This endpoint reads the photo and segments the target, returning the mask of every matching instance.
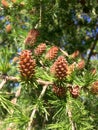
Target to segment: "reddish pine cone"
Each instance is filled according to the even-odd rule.
[[[1,0],[2,5],[7,8],[8,6],[9,8],[9,4],[7,0]]]
[[[7,33],[11,32],[12,28],[11,24],[8,24],[5,28]]]
[[[77,67],[77,68],[81,70],[82,69],[85,67],[85,62],[86,61],[82,60],[78,62]]]
[[[71,54],[71,58],[73,58],[73,59],[77,57],[78,56],[80,52],[77,50],[75,52]]]
[[[92,74],[95,75],[97,71],[96,72],[96,68],[92,68],[91,71]]]
[[[46,44],[44,43],[40,43],[42,44],[38,45],[36,49],[34,50],[34,54],[37,55],[41,55],[46,49]]]
[[[94,94],[98,94],[98,81],[95,81],[92,85],[91,90]]]
[[[57,55],[59,49],[57,48],[59,47],[54,46],[50,48],[46,54],[45,58],[50,60],[54,59]]]
[[[63,79],[67,76],[68,66],[66,59],[62,56],[59,56],[57,60],[56,59],[55,68],[55,75],[58,79],[62,80]]]
[[[65,88],[60,86],[60,87],[55,86],[57,85],[53,85],[53,87],[52,91],[59,97],[64,97],[66,93],[66,89]]]
[[[33,29],[31,30],[30,30],[26,38],[25,43],[26,44],[32,46],[33,46],[36,41],[37,41],[37,37],[39,36],[39,31],[37,29]]]
[[[25,51],[22,51],[20,57],[19,56],[20,62],[19,63],[20,67],[19,65],[21,75],[26,78],[30,78],[34,75],[35,71],[35,68],[36,64],[34,59],[32,59],[32,55],[31,51],[27,50],[23,50]]]
[[[73,89],[71,86],[70,90],[70,94],[71,94],[73,98],[77,98],[79,96],[79,92],[80,92],[79,86],[75,86]]]

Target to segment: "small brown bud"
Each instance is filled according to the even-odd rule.
[[[2,5],[7,8],[8,6],[9,8],[9,4],[7,0],[1,0]]]
[[[64,87],[60,86],[59,87],[55,85],[53,85],[52,91],[59,97],[63,98],[64,97],[66,93],[66,89]]]
[[[77,67],[77,68],[81,70],[82,69],[85,67],[85,62],[86,61],[82,60],[78,62]]]
[[[79,56],[80,53],[77,49],[75,52],[70,55],[70,57],[74,59],[75,58],[78,56]]]
[[[75,87],[72,88],[71,86],[70,90],[70,94],[71,94],[73,98],[77,98],[79,95],[80,90],[79,86],[75,86]]]
[[[94,76],[96,74],[96,70],[97,69],[93,68],[92,67],[91,72]]]
[[[91,90],[94,94],[98,94],[98,81],[95,81],[92,85]]]
[[[8,24],[6,27],[6,31],[7,33],[11,32],[12,28],[11,24]]]
[[[32,46],[33,46],[36,41],[37,41],[37,37],[39,36],[39,31],[36,29],[31,29],[28,34],[25,40],[25,44]]]

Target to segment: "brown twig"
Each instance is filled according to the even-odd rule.
[[[40,84],[45,85],[52,85],[53,83],[54,82],[45,81],[41,79],[39,79],[36,81]]]
[[[21,91],[21,86],[19,86],[17,92],[16,90],[15,97],[10,101],[14,104],[16,104],[17,100],[20,95]]]
[[[87,64],[89,64],[90,59],[93,54],[93,51],[97,43],[97,40],[95,40],[93,44],[91,46],[89,56],[88,54]]]
[[[60,50],[63,54],[64,56],[68,57],[69,56],[68,53],[60,48]]]
[[[67,113],[68,113],[69,120],[72,128],[72,130],[76,130],[75,124],[74,123],[72,119],[72,114],[70,108]]]
[[[33,119],[35,114],[37,110],[37,105],[39,104],[37,104],[35,105],[30,117],[30,121],[29,121],[27,130],[31,130],[32,129]],[[39,101],[42,97],[43,97],[48,86],[48,84],[47,84],[45,85],[44,85],[42,90],[38,98]]]
[[[71,105],[72,104],[70,100],[67,105],[67,109],[65,110],[67,110],[67,114],[68,114],[69,121],[71,125],[72,130],[76,130],[76,127],[74,122],[72,118]]]
[[[43,25],[42,24],[42,0],[40,0],[40,15],[39,26]]]
[[[6,84],[8,80],[11,81],[15,81],[13,82],[20,80],[16,78],[16,77],[4,75],[0,75],[0,79],[2,79],[2,81],[0,85],[0,89],[2,89],[5,84]]]
[[[0,84],[0,89],[2,89],[2,87],[6,84],[7,80],[5,79],[4,78]]]
[[[0,74],[0,79],[3,79],[13,81],[18,81],[19,79],[13,76],[1,75]]]
[[[12,76],[0,75],[0,78],[3,79],[4,79],[12,81],[17,81],[18,83],[19,79],[19,78]],[[40,84],[45,85],[49,85],[53,84],[53,82],[47,81],[41,80],[43,79],[39,79],[36,81]]]

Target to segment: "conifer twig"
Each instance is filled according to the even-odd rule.
[[[71,105],[72,104],[70,100],[67,105],[67,112],[69,120],[69,121],[71,125],[72,130],[76,130],[76,127],[74,122],[72,118]]]
[[[0,79],[3,79],[13,81],[18,81],[19,79],[13,76],[4,75],[0,75]]]
[[[1,75],[0,74],[0,79],[5,79],[11,81],[17,81],[18,83],[19,79],[19,78],[13,76]],[[37,79],[37,82],[40,84],[45,85],[49,85],[53,84],[53,82],[47,81],[45,81],[41,79]]]
[[[69,56],[68,53],[60,48],[60,50],[63,54],[64,56],[68,57]]]
[[[36,81],[40,84],[45,85],[52,85],[53,83],[54,82],[45,81],[41,79],[39,79]]]
[[[91,46],[89,56],[88,54],[87,65],[89,63],[90,59],[93,54],[93,50],[95,49],[97,42],[97,38]]]
[[[35,105],[30,117],[30,121],[29,121],[27,130],[31,130],[32,129],[33,119],[35,114],[37,110],[37,105],[39,104],[37,104]],[[47,84],[45,85],[44,85],[42,90],[38,98],[39,101],[44,95],[48,86],[48,84]]]
[[[39,24],[41,27],[42,21],[42,0],[40,0],[40,17]]]
[[[70,109],[69,108],[67,113],[68,113],[69,120],[72,127],[72,130],[76,130],[75,124],[74,123],[72,119],[72,114]]]
[[[0,84],[0,89],[2,89],[2,88],[7,81],[6,79],[3,79],[1,83]]]
[[[15,93],[15,97],[10,101],[14,104],[16,104],[17,100],[20,95],[21,91],[21,86],[19,86],[17,91]]]

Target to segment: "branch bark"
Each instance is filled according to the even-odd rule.
[[[74,122],[72,118],[71,105],[72,104],[70,100],[67,104],[67,107],[66,105],[67,109],[66,107],[67,112],[70,124],[71,124],[71,128],[72,130],[76,130],[76,127]]]
[[[11,81],[18,81],[19,79],[13,76],[4,75],[0,75],[0,79],[3,79]]]
[[[2,89],[2,87],[6,84],[7,80],[5,79],[4,78],[0,84],[0,89]]]
[[[95,49],[97,42],[97,40],[95,40],[93,44],[91,46],[89,56],[88,54],[87,64],[89,64],[90,59],[93,54],[93,50]]]
[[[37,104],[35,105],[30,117],[30,121],[29,121],[27,130],[32,130],[32,128],[34,116],[37,110],[37,105],[39,104]],[[48,86],[48,84],[47,84],[45,85],[44,85],[42,90],[38,98],[39,101],[44,95]]]
[[[68,113],[69,120],[72,128],[72,130],[76,130],[75,124],[74,123],[72,119],[72,114],[70,108],[67,113]]]

